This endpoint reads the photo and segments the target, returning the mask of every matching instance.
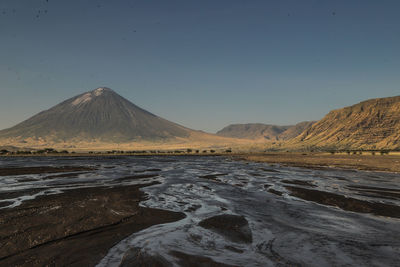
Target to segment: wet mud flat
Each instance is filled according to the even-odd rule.
[[[199,222],[198,226],[208,229],[217,233],[236,243],[252,244],[252,235],[247,220],[242,216],[224,214],[211,217]],[[174,266],[172,262],[169,261],[160,255],[153,255],[149,254],[137,247],[131,248],[125,253],[120,265],[121,267],[136,266],[145,266],[170,267]],[[189,254],[178,250],[171,250],[167,253],[174,258],[176,263],[180,266],[203,267],[205,266],[210,267],[233,267],[238,265],[231,265],[215,261],[207,256]],[[237,253],[241,253],[240,249],[227,246],[226,248]]]
[[[345,196],[340,194],[317,190],[312,189],[289,186],[284,187],[289,190],[291,195],[302,199],[318,203],[324,205],[332,206],[340,208],[344,210],[362,213],[371,213],[376,215],[389,217],[396,218],[400,218],[400,206],[390,204],[386,203],[382,203],[374,201],[369,201],[361,200],[356,198]]]
[[[139,207],[139,201],[146,199],[146,195],[138,189],[152,184],[110,187],[98,187],[67,190],[61,194],[40,196],[32,200],[24,201],[20,206],[0,210],[0,266],[45,266],[49,265],[64,266],[94,266],[104,257],[109,249],[121,240],[135,232],[156,224],[171,222],[182,219],[186,216],[182,213],[156,209]]]
[[[94,266],[103,267],[126,266],[351,266],[395,266],[400,260],[400,175],[393,173],[356,171],[331,168],[299,168],[261,162],[239,161],[226,157],[149,156],[145,157],[105,157],[0,159],[1,168],[16,169],[8,175],[0,176],[0,266]]]
[[[159,255],[151,255],[144,252],[139,248],[131,248],[125,255],[119,267],[130,267],[134,266],[149,267],[173,267],[174,265],[163,257]],[[220,262],[217,262],[208,257],[196,255],[189,254],[179,251],[172,250],[168,253],[175,258],[179,266],[202,267],[240,267],[238,266],[225,264]]]

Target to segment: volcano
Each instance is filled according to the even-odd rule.
[[[162,118],[155,115],[137,106],[107,87],[101,87],[96,89],[71,98],[18,124],[13,127],[0,131],[0,139],[12,139],[23,140],[28,138],[36,140],[41,140],[57,142],[67,142],[72,140],[87,141],[101,141],[113,143],[118,142],[125,142],[141,140],[149,141],[160,140],[165,140],[178,137],[183,138],[189,136],[191,130]]]

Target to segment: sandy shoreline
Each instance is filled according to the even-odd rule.
[[[9,156],[3,155],[1,157],[126,157],[143,157],[160,156],[164,157],[175,156],[205,157],[214,156],[223,156],[232,158],[236,160],[244,160],[258,162],[263,162],[273,164],[279,164],[285,166],[300,167],[304,168],[319,169],[333,168],[385,172],[400,173],[400,154],[383,155],[377,154],[373,155],[369,153],[359,154],[355,154],[339,153],[333,154],[321,152],[310,153],[290,152],[267,152],[265,153],[183,153],[164,154],[162,153],[128,154],[90,154],[86,153],[68,154],[30,155],[13,155]],[[0,176],[3,174],[0,171]]]
[[[400,173],[400,155],[360,155],[334,154],[334,155],[326,153],[261,153],[259,154],[239,154],[234,156],[234,159],[268,163],[273,164],[279,164],[285,166],[319,169],[330,168],[349,169],[367,171],[392,172],[395,173]]]

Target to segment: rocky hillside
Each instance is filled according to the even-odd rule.
[[[400,96],[395,97],[381,98],[364,101],[358,104],[329,112],[325,117],[316,123],[289,143],[294,146],[315,147],[330,149],[400,149]]]
[[[290,140],[296,137],[302,133],[307,129],[311,127],[315,122],[316,121],[305,121],[289,127],[288,129],[283,132],[278,136],[279,140],[283,140],[285,141]]]
[[[297,136],[301,133],[307,128],[311,126],[315,122],[302,122],[292,126],[282,126],[263,124],[258,123],[240,124],[233,124],[228,126],[217,132],[217,135],[226,137],[246,139],[257,140],[275,141],[282,140],[282,141],[291,139]]]
[[[254,140],[261,139],[272,140],[276,140],[277,136],[289,128],[289,126],[283,126],[269,125],[258,123],[251,123],[247,124],[233,124],[226,127],[216,133],[217,135],[226,137],[246,139],[250,139]]]

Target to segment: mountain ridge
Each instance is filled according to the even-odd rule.
[[[224,148],[239,147],[253,151],[278,150],[328,150],[363,149],[367,150],[382,149],[400,149],[400,96],[370,99],[348,107],[332,110],[319,121],[302,122],[291,126],[280,126],[257,123],[245,124],[234,124],[226,127],[214,134],[193,130],[167,120],[137,106],[107,87],[99,88],[77,95],[35,115],[12,127],[0,131],[0,145],[4,146],[27,147],[46,147],[95,149],[104,148],[158,148],[170,149],[181,148]]]

